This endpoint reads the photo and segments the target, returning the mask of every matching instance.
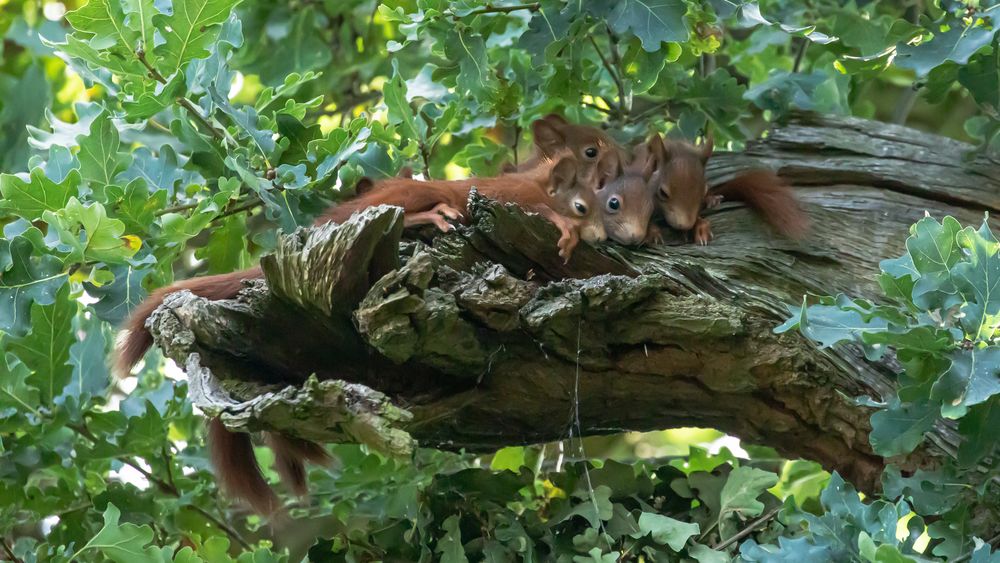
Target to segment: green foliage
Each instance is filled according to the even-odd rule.
[[[911,227],[905,255],[882,262],[879,281],[886,294],[885,302],[877,305],[842,296],[821,298],[810,306],[807,299],[776,332],[796,329],[825,348],[848,341],[861,346],[870,359],[881,358],[887,349],[893,350],[901,365],[898,394],[881,403],[868,400],[876,409],[871,418],[870,442],[875,453],[887,457],[909,454],[924,441],[924,434],[943,418],[957,421],[962,440],[956,461],[931,472],[921,470],[907,477],[890,465],[883,477],[885,492],[891,498],[907,498],[922,515],[944,515],[932,531],[968,520],[968,504],[996,494],[994,478],[998,470],[996,456],[1000,439],[986,428],[995,421],[1000,394],[1000,348],[996,343],[1000,298],[1000,246],[985,220],[980,228],[963,227],[951,216],[940,222],[928,216]],[[957,556],[972,548],[973,539],[952,533],[945,540],[954,545],[950,555]]]
[[[7,0],[0,12],[0,362],[0,555],[24,561],[276,561],[309,555],[313,560],[606,561],[641,556],[648,560],[779,560],[833,553],[873,562],[918,559],[912,545],[873,527],[909,515],[908,505],[878,500],[863,505],[837,476],[819,497],[827,475],[803,460],[778,467],[699,449],[665,463],[574,464],[554,472],[541,448],[514,449],[494,458],[494,472],[478,468],[472,459],[420,451],[414,464],[385,460],[352,446],[335,446],[341,469],[313,472],[314,497],[293,507],[294,524],[274,531],[219,495],[205,455],[200,421],[187,401],[184,380],[165,377],[162,360],[152,353],[133,382],[112,382],[106,364],[115,328],[150,291],[180,277],[245,268],[276,245],[276,233],[305,225],[329,203],[348,196],[357,178],[392,176],[405,164],[430,177],[493,173],[508,161],[528,156],[530,121],[553,110],[583,123],[607,122],[620,141],[635,140],[654,130],[692,139],[710,124],[718,142],[737,147],[764,125],[798,108],[887,117],[899,93],[913,85],[923,94],[912,121],[947,134],[975,138],[986,152],[999,147],[997,37],[988,4],[920,3],[922,14],[895,3],[769,0],[741,3],[686,0],[510,3],[374,0],[264,2],[260,0]],[[824,345],[858,339],[873,359],[892,346],[904,367],[901,391],[874,414],[872,444],[882,456],[910,452],[939,416],[958,420],[963,442],[956,467],[909,475],[888,471],[884,488],[925,514],[942,516],[926,530],[935,542],[922,556],[990,561],[990,547],[970,536],[960,500],[984,493],[997,445],[990,431],[1000,420],[992,343],[998,313],[996,241],[948,221],[920,223],[902,259],[885,263],[880,281],[893,305],[829,298],[800,311],[792,324]],[[943,114],[973,115],[965,124],[936,121]]]

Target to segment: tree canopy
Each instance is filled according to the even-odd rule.
[[[200,413],[191,404],[186,380],[154,350],[133,379],[114,380],[107,367],[115,329],[149,291],[181,278],[243,269],[272,252],[328,205],[351,195],[358,178],[394,176],[406,165],[430,179],[493,174],[531,154],[530,122],[553,111],[575,122],[604,126],[620,143],[634,143],[653,131],[691,140],[711,129],[718,145],[736,151],[801,110],[893,121],[970,142],[965,158],[1000,166],[1000,67],[992,2],[893,2],[673,0],[489,2],[294,0],[278,3],[255,0],[7,0],[0,15],[0,227],[0,558],[15,561],[400,561],[904,561],[999,561],[997,527],[970,507],[999,499],[996,435],[1000,358],[996,358],[998,246],[988,224],[965,227],[950,217],[925,218],[898,236],[898,257],[881,263],[878,299],[808,296],[769,328],[803,335],[820,347],[858,345],[868,360],[890,366],[898,388],[882,397],[850,397],[872,410],[870,446],[887,464],[877,496],[857,494],[856,485],[808,460],[784,460],[772,449],[744,443],[739,451],[717,432],[697,430],[583,439],[570,411],[563,441],[478,455],[416,448],[409,457],[388,456],[358,444],[331,445],[337,466],[310,471],[311,498],[288,501],[293,522],[266,522],[220,494],[206,457]],[[958,433],[954,460],[914,472],[895,463],[921,445],[935,426]],[[985,210],[997,206],[983,194],[955,192],[948,202]]]

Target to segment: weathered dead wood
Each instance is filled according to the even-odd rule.
[[[860,395],[885,396],[893,390],[892,364],[868,364],[857,349],[820,350],[797,335],[776,336],[771,330],[786,317],[786,304],[800,302],[804,293],[848,293],[877,300],[878,261],[899,254],[909,226],[927,212],[975,225],[987,210],[1000,208],[1000,165],[966,158],[972,147],[900,127],[856,119],[802,116],[793,124],[776,130],[743,153],[716,155],[709,166],[713,183],[754,165],[768,165],[794,181],[813,219],[813,233],[802,243],[777,238],[743,207],[727,203],[710,216],[717,239],[706,248],[677,241],[655,248],[581,247],[567,266],[555,254],[556,229],[539,217],[477,198],[470,203],[473,226],[426,243],[400,243],[402,222],[397,209],[372,208],[341,226],[306,229],[285,239],[279,251],[263,262],[267,283],[257,282],[236,300],[209,302],[184,293],[167,300],[152,320],[152,330],[166,354],[191,370],[195,403],[209,412],[221,412],[232,429],[269,429],[317,440],[366,440],[388,451],[408,451],[411,437],[424,446],[481,451],[566,437],[576,385],[584,434],[708,425],[776,449],[786,456],[814,459],[868,491],[876,488],[884,462],[868,445],[869,411],[849,399]],[[932,433],[930,443],[899,463],[904,468],[931,466],[955,452],[957,436],[944,424]],[[314,373],[318,380],[281,392],[286,383],[298,384]]]

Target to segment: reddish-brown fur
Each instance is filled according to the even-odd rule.
[[[528,170],[492,178],[473,178],[460,180],[442,181],[429,180],[423,181],[405,178],[391,178],[378,181],[362,194],[328,209],[319,221],[340,223],[346,220],[354,213],[372,206],[385,204],[402,207],[407,214],[426,212],[441,204],[447,205],[466,215],[468,195],[472,187],[489,198],[505,202],[515,202],[528,209],[550,203],[551,199],[545,189],[553,162]]]
[[[757,212],[775,231],[790,238],[800,238],[806,235],[810,227],[809,217],[801,208],[790,187],[771,170],[753,170],[741,174],[731,180],[709,190],[709,196],[722,196],[725,200],[742,201]]]
[[[246,501],[253,510],[262,515],[274,514],[281,505],[278,498],[267,482],[256,459],[250,434],[229,431],[218,417],[208,421],[208,447],[211,461],[223,490],[232,496]]]
[[[752,170],[741,174],[729,181],[709,190],[705,178],[705,163],[712,153],[712,144],[710,136],[705,145],[700,147],[677,141],[665,141],[659,159],[658,171],[653,181],[658,184],[657,199],[664,216],[670,226],[680,230],[692,230],[697,243],[706,244],[712,237],[709,221],[700,216],[702,209],[716,205],[722,199],[744,202],[759,215],[778,233],[793,238],[803,237],[809,230],[809,219],[799,205],[790,187],[774,173],[768,170]]]
[[[533,122],[532,127],[535,149],[535,156],[516,167],[516,171],[527,171],[550,159],[567,152],[576,158],[580,164],[596,163],[597,180],[603,183],[609,181],[619,174],[626,161],[625,150],[608,135],[596,127],[574,124],[555,114],[550,114]]]
[[[535,130],[540,133],[539,155],[529,169],[502,177],[461,180],[448,182],[421,182],[410,179],[411,174],[403,171],[402,178],[360,183],[356,197],[327,210],[315,223],[343,222],[355,212],[373,205],[385,204],[403,206],[412,224],[433,222],[442,203],[465,216],[469,190],[474,186],[485,195],[500,201],[517,203],[528,209],[541,212],[563,230],[579,227],[559,216],[571,204],[565,193],[555,202],[565,209],[553,212],[552,175],[558,162],[549,158],[560,152],[559,141],[570,144],[588,131],[602,150],[591,166],[602,177],[618,171],[622,150],[600,131],[589,127],[571,125],[556,116],[550,116]],[[212,419],[208,427],[210,457],[223,487],[229,494],[244,499],[257,513],[270,514],[279,508],[278,499],[268,484],[256,460],[249,434],[229,432],[219,419]],[[152,337],[145,325],[147,319],[169,293],[186,290],[206,299],[217,300],[234,298],[243,286],[243,281],[263,277],[259,266],[244,271],[188,279],[156,290],[134,310],[125,325],[126,334],[118,345],[115,369],[120,376],[126,376],[152,346]],[[329,463],[329,457],[322,447],[314,443],[273,433],[264,433],[275,455],[275,468],[287,485],[297,494],[306,494],[305,461],[322,464]],[[586,151],[582,144],[576,143],[578,150]],[[593,197],[587,189],[584,199]],[[548,134],[557,131],[557,137]],[[603,226],[599,230],[603,238]]]

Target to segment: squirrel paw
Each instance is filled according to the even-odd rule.
[[[663,231],[656,224],[650,224],[643,242],[645,244],[651,244],[660,245],[664,243],[664,238]]]
[[[723,202],[724,196],[720,195],[707,195],[704,200],[704,204],[706,209],[712,209],[718,206]]]
[[[464,218],[462,213],[457,209],[445,203],[440,203],[432,209],[432,212],[446,217],[453,220],[461,220]]]
[[[445,233],[450,232],[456,228],[446,220],[447,219],[441,215],[435,214],[428,220],[437,227],[441,231]]]
[[[700,220],[695,226],[693,231],[694,233],[694,242],[699,245],[706,246],[714,237],[710,225],[708,221]]]
[[[568,264],[576,245],[577,245],[580,239],[571,232],[565,232],[560,238],[557,244],[559,249],[559,256],[564,259],[564,264]]]

